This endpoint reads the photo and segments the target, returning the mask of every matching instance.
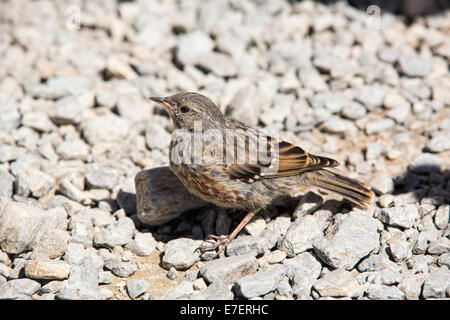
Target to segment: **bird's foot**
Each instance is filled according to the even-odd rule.
[[[203,252],[204,251],[214,250],[214,249],[218,248],[217,256],[218,255],[219,256],[223,253],[227,246],[231,241],[232,240],[229,236],[221,235],[220,236],[214,235],[209,235],[206,239],[206,240],[210,240],[212,239],[218,241],[215,243],[201,246],[199,249]]]

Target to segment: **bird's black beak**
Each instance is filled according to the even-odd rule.
[[[161,105],[167,109],[173,111],[176,109],[170,104],[166,98],[156,97],[150,97],[149,99]]]

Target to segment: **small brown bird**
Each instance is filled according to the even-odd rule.
[[[219,256],[228,244],[252,218],[259,210],[269,205],[274,199],[305,187],[314,187],[335,193],[349,200],[360,207],[367,208],[372,200],[373,194],[368,186],[356,180],[332,172],[324,168],[339,166],[338,162],[332,159],[310,154],[299,147],[268,135],[260,130],[251,128],[236,120],[225,118],[217,106],[208,98],[200,94],[191,92],[181,92],[164,98],[152,97],[150,99],[165,107],[173,121],[175,129],[172,135],[169,153],[171,170],[193,194],[221,207],[247,210],[247,214],[237,227],[227,236],[219,236],[211,235],[207,237],[218,240],[215,244],[201,247],[202,250],[219,248],[218,252]]]

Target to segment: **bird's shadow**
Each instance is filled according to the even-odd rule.
[[[387,12],[404,17],[407,23],[411,23],[415,17],[421,16],[425,17],[439,14],[444,12],[450,8],[450,2],[447,0],[440,0],[412,1],[412,2],[405,0],[347,0],[348,4],[362,11],[372,14],[374,13],[371,9],[374,5],[380,9],[380,13]],[[342,1],[338,0],[314,0],[317,2],[322,3],[327,5],[331,5]]]
[[[225,209],[212,205],[200,209],[187,211],[180,216],[160,226],[147,226],[140,221],[136,213],[136,194],[120,191],[115,199],[119,207],[124,209],[125,213],[132,218],[138,231],[143,232],[151,232],[156,240],[164,242],[183,237],[198,240],[204,240],[208,235],[216,233],[217,215],[225,213],[230,219],[229,232],[244,218],[245,212],[239,210]],[[450,170],[431,165],[416,167],[412,170],[408,169],[402,173],[392,177],[394,184],[394,189],[391,194],[396,198],[405,198],[410,202],[433,204],[437,206],[444,203],[450,203]],[[264,218],[274,218],[280,215],[288,215],[292,216],[295,209],[302,196],[294,198],[286,197],[277,200],[265,210],[260,213]],[[323,203],[322,208],[326,208],[335,213],[350,211],[354,206],[348,201],[328,200]],[[222,233],[228,231],[222,227]],[[391,205],[397,205],[394,201]],[[240,232],[246,234],[245,230]]]

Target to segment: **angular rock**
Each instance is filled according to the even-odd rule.
[[[394,183],[391,177],[390,177],[386,174],[384,174],[377,177],[371,181],[370,185],[371,187],[378,195],[390,193],[394,190]]]
[[[302,197],[293,214],[294,218],[297,219],[306,215],[308,215],[312,213],[318,209],[323,203],[323,198],[315,193],[313,192],[309,192]]]
[[[252,254],[238,256],[228,257],[219,259],[208,262],[202,265],[200,269],[200,273],[205,279],[208,283],[212,283],[216,281],[222,281],[226,285],[233,285],[238,279],[256,272],[258,264],[256,259]]]
[[[260,236],[250,236],[244,235],[237,238],[230,242],[226,249],[227,256],[235,256],[249,254],[258,255],[262,254],[270,249],[271,249],[271,245],[268,239]]]
[[[412,171],[420,174],[424,173],[439,172],[442,161],[438,156],[428,153],[423,153],[417,157],[412,161],[408,167],[408,169]]]
[[[208,205],[207,202],[195,196],[186,189],[176,176],[172,173],[168,167],[161,167],[139,172],[135,178],[135,183],[137,204],[137,212],[139,220],[143,223],[152,226],[160,226],[171,220],[176,218],[186,211],[199,209]]]
[[[92,145],[102,142],[107,142],[120,141],[124,139],[128,134],[130,130],[131,126],[129,121],[111,113],[107,113],[107,114],[85,119],[81,123],[81,129],[86,140]]]
[[[443,266],[441,267],[432,269],[428,278],[425,280],[422,293],[424,298],[444,298],[446,294],[446,290],[450,283],[450,271],[447,267]]]
[[[86,180],[87,184],[90,188],[109,189],[113,189],[118,183],[120,175],[119,172],[115,169],[103,166],[96,163],[91,163],[86,166]]]
[[[15,202],[11,202],[0,208],[0,245],[3,250],[8,253],[17,254],[35,247],[45,233],[53,229],[60,229],[64,227],[65,217],[61,216],[60,214],[48,211],[44,211],[34,206]]]
[[[144,294],[148,289],[150,285],[147,281],[143,280],[133,279],[132,280],[128,280],[126,285],[127,291],[129,295],[132,299],[135,299]]]
[[[212,51],[214,44],[213,40],[205,32],[199,30],[184,34],[177,39],[178,41],[176,48],[176,56],[179,61],[184,65],[190,64],[194,65],[197,64],[202,56]]]
[[[408,205],[404,206],[397,206],[390,208],[381,209],[378,214],[379,219],[383,222],[393,226],[405,228],[411,228],[416,222],[420,218],[418,210],[415,205]]]
[[[284,237],[278,246],[278,249],[286,251],[288,257],[292,257],[302,252],[312,248],[314,242],[320,240],[323,236],[322,230],[320,228],[315,217],[309,215],[298,219],[291,224]]]
[[[322,265],[316,257],[312,253],[308,252],[304,252],[293,258],[289,259],[285,259],[282,264],[285,270],[287,276],[291,281],[296,276],[300,274],[306,277],[310,277],[316,280],[320,275],[322,269]]]
[[[130,250],[134,253],[139,256],[147,256],[151,254],[154,250],[156,246],[156,241],[153,237],[151,233],[137,233],[132,241],[126,245],[126,248]]]
[[[327,273],[317,280],[313,286],[314,289],[318,292],[320,296],[325,297],[356,297],[361,296],[364,290],[362,286],[358,282],[354,274],[342,268],[335,270]]]
[[[207,287],[200,292],[192,295],[188,298],[191,300],[232,300],[234,296],[232,291],[225,285],[220,281],[216,281],[212,283]],[[194,284],[194,288],[195,290],[195,286]]]
[[[115,275],[119,277],[128,277],[134,274],[137,270],[137,268],[135,264],[128,262],[121,262],[114,265],[111,270],[114,274]]]
[[[374,300],[403,300],[405,296],[404,292],[402,291],[398,288],[394,286],[390,286],[379,284],[371,284],[368,289],[367,291],[367,295],[369,299]]]
[[[349,270],[353,268],[360,260],[374,250],[378,248],[379,244],[379,236],[377,232],[378,225],[375,219],[366,215],[356,212],[352,212],[334,227],[331,233],[327,234],[325,238],[313,244],[314,250],[318,257],[327,264],[334,268],[345,268]]]
[[[262,270],[250,275],[243,277],[236,281],[234,287],[235,291],[238,295],[247,299],[263,295],[276,289],[279,282],[281,278],[284,274],[284,271],[282,267],[278,265],[272,265],[264,268]]]
[[[178,238],[170,241],[166,244],[165,249],[164,255],[162,259],[162,266],[167,269],[173,267],[178,270],[184,270],[190,268],[194,263],[198,261],[200,254],[198,249],[201,245],[202,241],[198,240],[194,240],[187,238]]]
[[[411,243],[406,240],[406,236],[402,233],[398,233],[389,239],[387,243],[388,243],[390,252],[395,262],[396,261],[400,261],[405,260],[412,256],[412,247]]]
[[[63,280],[68,278],[70,271],[70,265],[65,261],[40,261],[30,260],[27,264],[25,268],[25,275],[29,278],[33,279],[46,280]]]
[[[4,170],[0,170],[0,197],[2,197],[11,198],[13,194],[13,189],[14,177],[6,171]]]
[[[434,218],[434,222],[437,228],[441,230],[443,230],[447,228],[449,222],[450,216],[450,205],[448,204],[444,204],[439,206],[439,207],[436,211]]]
[[[409,54],[405,54],[400,56],[399,61],[399,67],[402,73],[408,76],[413,77],[424,77],[431,73],[433,70],[432,64],[425,59],[417,55]]]

